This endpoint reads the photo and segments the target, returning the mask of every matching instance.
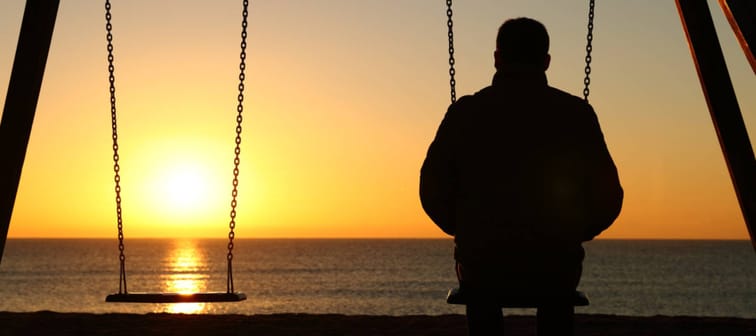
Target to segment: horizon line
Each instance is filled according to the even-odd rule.
[[[267,237],[235,237],[234,240],[453,240],[455,237],[278,237],[271,236]],[[588,243],[592,241],[624,240],[671,241],[752,241],[747,238],[690,238],[668,237],[613,237],[611,238],[598,238],[582,243]],[[169,237],[157,236],[155,237],[142,236],[125,238],[124,240],[221,240],[228,240],[227,238],[207,237]],[[73,240],[83,240],[87,239],[98,240],[118,240],[117,238],[107,237],[30,237],[7,237],[7,240],[15,239],[22,240],[30,240],[34,239],[43,240],[64,240],[68,239]]]

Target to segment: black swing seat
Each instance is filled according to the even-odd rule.
[[[136,292],[124,293],[111,294],[106,297],[106,302],[120,302],[143,303],[174,303],[197,302],[236,302],[246,300],[246,294],[239,292],[212,292],[190,293],[158,293]]]
[[[453,288],[448,291],[446,302],[449,304],[455,304],[464,305],[474,302],[480,302],[484,303],[493,302],[503,308],[534,308],[552,302],[570,302],[575,306],[589,306],[589,300],[586,294],[580,291],[575,291],[574,294],[561,297],[557,296],[521,295],[513,294],[501,295],[496,293],[478,292],[472,293],[465,291],[461,291],[460,288]]]

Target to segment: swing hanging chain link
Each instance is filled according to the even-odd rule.
[[[244,85],[246,65],[246,44],[248,20],[247,22],[249,0],[243,0],[242,23],[241,41],[240,45],[241,49],[240,54],[238,95],[236,100],[238,100],[236,121],[236,135],[235,139],[233,179],[232,186],[232,194],[230,217],[228,239],[229,239],[228,246],[227,263],[228,267],[227,276],[227,293],[234,293],[232,265],[236,220],[237,210],[236,212],[239,179],[238,181],[241,148],[240,150],[242,128],[244,92],[245,85]]]
[[[127,294],[127,289],[125,269],[124,238],[121,199],[120,174],[119,156],[118,152],[119,148],[118,142],[116,106],[114,65],[112,25],[111,20],[111,4],[109,0],[105,0],[107,40],[109,83],[111,119],[112,133],[112,139],[114,179],[115,185],[118,238],[119,258],[120,263],[119,282],[119,294]]]
[[[454,44],[453,25],[453,21],[452,0],[446,0],[447,10],[446,9],[447,18],[448,36],[449,48],[448,46],[449,57],[448,64],[449,62],[450,88],[451,102],[454,103],[456,102],[456,87],[455,72]]]
[[[583,93],[585,102],[588,102],[588,98],[590,91],[589,87],[590,83],[591,66],[592,56],[591,58],[593,36],[594,20],[594,16],[595,0],[589,0],[589,11],[588,18],[586,44],[585,69],[584,88]]]

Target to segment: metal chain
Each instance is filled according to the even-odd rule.
[[[585,69],[584,88],[583,93],[585,101],[588,102],[588,98],[590,91],[589,87],[590,83],[591,66],[592,56],[591,58],[592,46],[594,22],[594,14],[595,0],[590,0],[589,5],[588,24],[587,26],[588,30],[586,40],[587,38],[586,51],[585,62],[586,64]]]
[[[113,162],[116,202],[119,257],[120,265],[119,294],[126,294],[127,290],[125,266],[124,241],[122,211],[121,203],[120,170],[118,148],[119,150],[117,128],[117,122],[114,68],[113,41],[111,17],[111,4],[109,0],[105,0],[107,40],[109,83],[110,101],[112,136]]]
[[[449,64],[450,86],[451,103],[456,102],[456,92],[455,85],[456,87],[455,72],[454,43],[453,26],[452,13],[453,15],[452,6],[452,0],[446,0],[447,10],[446,9],[447,19],[448,34],[449,48],[448,47],[449,55]]]
[[[234,160],[232,197],[228,238],[229,238],[227,260],[228,264],[227,281],[227,292],[230,293],[234,292],[232,266],[234,242],[234,231],[236,224],[236,211],[239,179],[238,181],[241,148],[240,147],[241,141],[243,104],[244,96],[244,86],[246,63],[246,48],[248,8],[249,0],[243,0],[242,23],[241,41],[240,46],[241,48],[240,55],[238,95],[237,97],[238,103],[237,107],[235,147],[234,151],[235,155]]]

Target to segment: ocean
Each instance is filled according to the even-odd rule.
[[[234,253],[234,281],[236,290],[247,294],[247,300],[234,303],[197,303],[161,304],[105,303],[104,296],[118,291],[118,248],[116,239],[9,239],[0,266],[0,311],[27,312],[45,310],[60,312],[123,313],[143,313],[156,312],[220,314],[329,313],[359,315],[417,315],[464,314],[464,307],[444,303],[447,290],[456,285],[452,256],[453,242],[448,239],[236,239]],[[640,316],[718,316],[756,318],[756,256],[749,241],[627,240],[598,240],[584,244],[587,254],[580,288],[591,298],[591,306],[576,308],[577,313]],[[226,241],[218,239],[181,240],[145,239],[126,239],[128,291],[226,291]],[[533,309],[510,309],[506,314],[534,314]]]

